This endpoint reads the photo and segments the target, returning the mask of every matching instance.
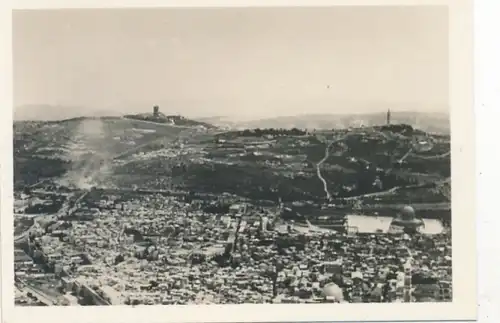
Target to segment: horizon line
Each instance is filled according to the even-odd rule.
[[[226,114],[200,115],[196,113],[185,113],[185,114],[177,112],[161,112],[167,116],[185,116],[191,118],[198,118],[202,119],[211,118],[241,118],[249,120],[259,120],[296,117],[305,116],[332,116],[339,115],[343,116],[358,115],[383,114],[389,111],[396,114],[407,113],[430,115],[435,115],[437,114],[450,116],[449,110],[444,110],[424,111],[387,108],[389,109],[377,109],[374,111],[344,111],[346,110],[335,112],[317,112],[275,115],[261,115],[255,116],[244,114]],[[46,119],[47,120],[64,120],[82,117],[115,117],[138,114],[151,113],[150,110],[124,112],[118,111],[114,112],[107,109],[99,109],[82,114],[69,117]],[[20,121],[43,121],[43,119],[20,118],[16,118],[16,109],[19,108],[33,106],[64,107],[69,107],[64,105],[36,104],[25,104],[14,107],[12,117],[13,120]],[[84,106],[80,106],[74,105],[75,108],[84,108]]]

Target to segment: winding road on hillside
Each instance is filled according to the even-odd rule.
[[[330,149],[332,145],[347,138],[349,134],[348,134],[338,139],[334,140],[327,145],[325,149],[325,155],[316,165],[317,176],[323,185],[327,200],[331,200],[331,195],[328,189],[328,184],[325,178],[322,176],[321,169],[322,164],[329,158],[330,154]],[[411,185],[409,186],[397,186],[383,191],[359,195],[345,198],[349,200],[362,198],[367,197],[381,196],[393,193],[402,188],[410,188],[414,186],[418,188],[418,185]],[[411,147],[406,154],[401,157],[397,162],[401,163],[410,156],[419,158],[424,159],[437,159],[446,157],[450,155],[450,151],[445,153],[433,156],[425,156],[419,155],[413,152],[413,147]],[[385,133],[381,131],[376,132],[381,135],[386,139],[394,139],[389,136]],[[449,196],[451,195],[444,190],[446,189],[442,189],[444,196]],[[446,179],[438,182],[438,186],[443,183],[447,180]],[[386,173],[392,172],[393,168],[391,167]]]
[[[446,157],[450,155],[450,151],[446,152],[446,153],[430,156],[420,155],[414,152],[414,147],[411,147],[405,155],[401,158],[400,157],[399,163],[402,163],[405,159],[409,157],[409,156],[421,159],[425,159],[429,160],[433,159],[437,159]],[[377,131],[375,132],[388,140],[392,140],[396,137],[392,137],[386,134],[385,132],[381,131]]]
[[[320,180],[323,184],[323,185],[327,200],[331,200],[331,194],[330,194],[328,189],[328,185],[321,173],[321,167],[324,162],[329,158],[330,154],[330,149],[332,145],[345,139],[348,135],[346,135],[338,139],[332,141],[326,146],[325,150],[325,154],[323,158],[316,164],[317,175]]]
[[[410,155],[412,155],[412,157],[416,157],[416,158],[429,160],[443,158],[449,156],[451,152],[449,151],[447,152],[442,154],[430,156],[419,155],[414,153]]]
[[[316,164],[317,175],[321,182],[322,181],[326,197],[329,201],[331,199],[331,195],[328,190],[328,185],[326,181],[322,175],[321,172],[320,168],[323,163],[328,159],[329,155],[329,149],[331,145],[331,144],[327,146],[325,150],[325,156]]]

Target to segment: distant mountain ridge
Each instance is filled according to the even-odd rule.
[[[202,126],[208,128],[215,128],[212,124],[195,120],[179,115],[165,115],[159,111],[157,116],[151,113],[127,114],[123,115],[118,112],[105,110],[89,111],[86,113],[77,113],[86,111],[83,107],[69,106],[44,105],[25,105],[14,108],[13,118],[15,122],[30,121],[42,121],[53,122],[91,118],[116,118],[123,117],[131,119],[147,121],[158,123],[190,127]]]
[[[210,122],[215,125],[239,129],[256,128],[282,128],[287,129],[291,128],[308,129],[338,129],[352,127],[381,125],[387,122],[387,117],[386,113],[381,113],[353,114],[312,114],[289,116],[284,116],[246,121],[234,121],[229,118],[222,117],[202,119]],[[407,124],[423,131],[435,133],[450,133],[450,123],[449,116],[444,113],[438,113],[402,112],[391,112],[391,123],[398,124]]]
[[[386,112],[352,114],[310,114],[274,117],[270,118],[250,119],[242,120],[238,117],[222,116],[217,116],[194,118],[188,118],[178,115],[166,115],[160,112],[160,118],[152,121],[153,113],[129,114],[125,116],[128,117],[162,123],[187,126],[202,126],[210,128],[214,126],[223,128],[236,129],[273,128],[326,129],[336,129],[352,127],[381,125],[386,123]],[[47,105],[25,105],[17,107],[14,111],[14,120],[47,121],[65,120],[80,117],[119,117],[120,113],[116,111],[101,110],[89,111],[85,114],[86,109],[79,107]],[[392,111],[391,116],[391,123],[406,124],[427,132],[450,134],[450,122],[449,115],[445,113],[429,113]]]
[[[28,105],[22,105],[14,107],[13,115],[13,119],[17,121],[53,121],[71,119],[79,117],[96,117],[115,116],[119,116],[118,112],[107,110],[100,110],[88,111],[88,109],[78,106],[53,105],[43,104],[32,104]],[[87,113],[85,113],[87,109]]]

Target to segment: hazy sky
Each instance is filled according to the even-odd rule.
[[[162,112],[192,115],[249,115],[268,116],[316,113],[363,112],[370,108],[383,109],[387,106],[400,110],[445,111],[448,107],[448,20],[446,7],[332,7],[328,8],[136,9],[112,9],[41,11],[16,11],[13,16],[14,54],[14,105],[41,104],[85,107],[76,114],[100,110],[131,112],[150,111],[153,104],[159,104]]]

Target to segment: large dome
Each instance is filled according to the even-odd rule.
[[[416,217],[414,208],[410,206],[404,206],[397,217],[392,220],[391,225],[397,227],[402,227],[405,232],[414,232],[420,228],[425,225],[422,219]]]
[[[415,218],[415,211],[413,207],[408,205],[404,207],[403,208],[401,211],[401,218],[405,220],[411,220]]]
[[[334,283],[330,283],[326,285],[325,285],[323,289],[323,294],[326,296],[324,297],[333,298],[338,301],[342,301],[343,299],[343,293],[342,289],[336,284]]]

